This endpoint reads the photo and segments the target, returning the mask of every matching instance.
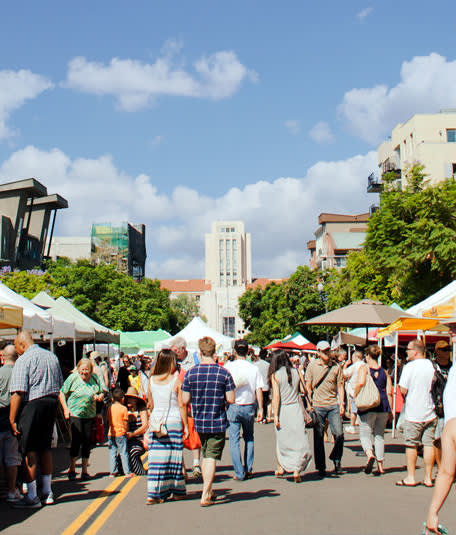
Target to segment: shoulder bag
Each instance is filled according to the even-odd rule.
[[[367,368],[366,379],[364,384],[361,388],[357,395],[354,399],[357,409],[362,412],[368,411],[380,405],[381,400],[379,391],[376,385],[371,376],[369,367]]]
[[[300,396],[301,406],[303,412],[305,423],[305,428],[313,428],[317,425],[318,421],[318,417],[314,409],[310,407],[310,410],[306,410],[305,406],[304,401],[307,401],[307,396],[305,393],[304,396]],[[322,384],[329,374],[333,366],[333,363],[323,375],[315,385],[312,389],[312,395]]]
[[[155,437],[160,438],[164,437],[168,435],[168,431],[166,426],[166,422],[169,414],[172,395],[174,390],[175,379],[172,383],[168,400],[168,405],[166,410],[161,417],[154,416],[153,411],[150,417],[149,424],[149,431],[153,433]],[[149,379],[152,380],[152,377]]]

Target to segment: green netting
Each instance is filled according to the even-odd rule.
[[[124,222],[119,226],[114,226],[109,223],[100,223],[92,225],[91,240],[91,251],[93,260],[116,264],[120,271],[127,271],[129,245],[128,230],[128,223]]]

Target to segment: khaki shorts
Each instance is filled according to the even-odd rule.
[[[225,444],[225,432],[220,432],[216,433],[199,433],[200,438],[201,442],[201,450],[203,458],[210,458],[220,460],[222,456],[223,451]]]
[[[405,420],[403,424],[403,432],[405,440],[405,445],[408,447],[416,447],[421,444],[424,446],[433,446],[436,428],[438,419],[436,418],[427,422],[413,422]]]

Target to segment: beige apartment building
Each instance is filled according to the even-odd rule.
[[[433,114],[416,114],[406,122],[398,125],[393,129],[391,138],[381,144],[378,149],[378,173],[371,174],[368,181],[368,192],[377,192],[381,191],[381,177],[388,172],[395,172],[403,187],[405,184],[405,172],[409,166],[418,162],[424,165],[424,171],[428,175],[427,180],[429,185],[435,184],[456,175],[456,109],[452,109]]]
[[[366,235],[369,213],[365,213],[354,215],[337,214],[327,213],[320,213],[318,220],[319,226],[315,232],[315,239],[308,242],[307,247],[311,254],[310,265],[311,269],[323,269],[341,268],[346,265],[347,254],[352,251],[361,249]]]

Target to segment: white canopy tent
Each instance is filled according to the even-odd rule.
[[[23,324],[22,328],[30,332],[34,338],[39,338],[45,340],[51,340],[61,338],[71,339],[74,335],[74,324],[58,316],[53,315],[37,306],[23,296],[15,292],[2,283],[0,283],[0,303],[15,305],[23,308]]]
[[[218,353],[225,352],[231,352],[233,347],[234,339],[225,335],[210,327],[199,317],[194,317],[187,325],[187,326],[178,333],[164,340],[160,341],[155,344],[155,349],[161,349],[164,347],[168,347],[173,338],[180,336],[186,340],[187,344],[187,349],[190,351],[199,351],[198,342],[202,337],[209,336],[215,340]]]
[[[408,309],[407,313],[420,317],[434,317],[445,318],[453,316],[456,308],[456,281],[453,281],[429,297]]]

